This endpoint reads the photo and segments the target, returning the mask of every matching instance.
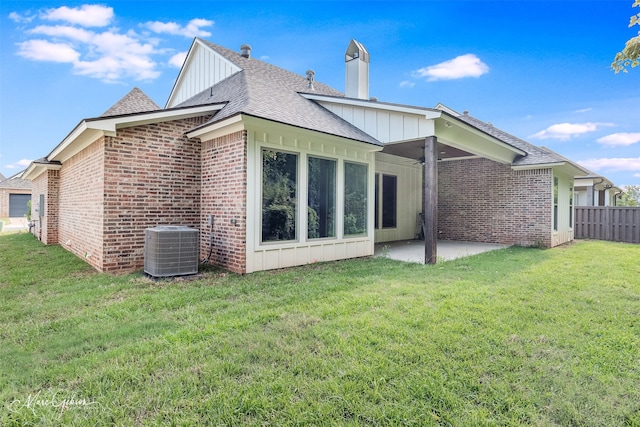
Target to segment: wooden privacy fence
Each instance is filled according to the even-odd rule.
[[[583,238],[624,242],[633,243],[640,243],[640,207],[575,207],[575,215],[574,234],[575,238]]]

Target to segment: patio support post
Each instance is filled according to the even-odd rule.
[[[435,264],[437,260],[437,216],[438,210],[437,206],[438,200],[438,184],[437,161],[438,156],[437,147],[437,138],[434,136],[425,137],[424,158],[424,185],[423,210],[424,216],[425,260],[425,264]]]

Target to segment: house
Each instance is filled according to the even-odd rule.
[[[370,55],[363,45],[352,39],[345,53],[346,92],[342,93],[317,81],[311,69],[303,77],[252,57],[250,45],[242,45],[239,53],[196,37],[163,109],[136,88],[100,117],[84,119],[45,157],[29,165],[24,177],[32,180],[37,222],[33,232],[46,244],[59,243],[101,271],[117,272],[141,269],[144,261],[144,230],[159,225],[181,225],[200,229],[200,257],[235,272],[243,273],[372,255],[375,243],[415,238],[424,222],[425,262],[436,262],[438,238],[519,245],[554,246],[572,240],[573,178],[588,171],[554,153],[527,143],[467,114],[440,105],[430,108],[382,102],[368,96]]]
[[[588,175],[575,177],[575,185],[574,190],[575,192],[576,206],[616,206],[617,198],[623,191],[611,181],[605,177],[589,171]]]
[[[17,173],[10,177],[5,179],[3,176],[0,182],[0,218],[23,217],[29,215],[29,201],[31,200],[32,182],[23,178],[23,171]]]

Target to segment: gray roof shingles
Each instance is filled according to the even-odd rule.
[[[550,150],[539,147],[501,130],[488,123],[482,121],[467,114],[457,115],[457,118],[494,137],[506,143],[527,152],[526,156],[521,156],[515,159],[512,166],[531,166],[535,165],[563,163],[567,161],[567,159],[555,153]]]
[[[308,80],[304,77],[254,58],[245,58],[238,53],[206,41],[200,40],[207,46],[239,67],[241,71],[229,77],[176,106],[183,107],[225,102],[228,104],[201,127],[220,121],[238,114],[245,114],[306,129],[381,146],[379,141],[363,131],[340,118],[315,102],[305,98],[299,93],[311,93],[344,97],[341,93],[320,82],[313,82],[314,90],[310,89]]]
[[[106,117],[138,113],[160,110],[161,108],[153,101],[141,90],[139,88],[135,87],[128,93],[99,117]]]

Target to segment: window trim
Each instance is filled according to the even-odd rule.
[[[278,147],[263,146],[259,146],[259,169],[260,173],[259,178],[259,206],[258,243],[261,246],[288,244],[300,242],[300,181],[301,174],[300,165],[300,159],[304,156],[303,153],[290,150],[283,150]],[[263,238],[264,202],[264,158],[263,156],[265,151],[270,151],[294,155],[296,156],[296,182],[295,186],[296,196],[295,220],[294,224],[295,228],[295,238],[287,240],[273,240],[265,241]]]

